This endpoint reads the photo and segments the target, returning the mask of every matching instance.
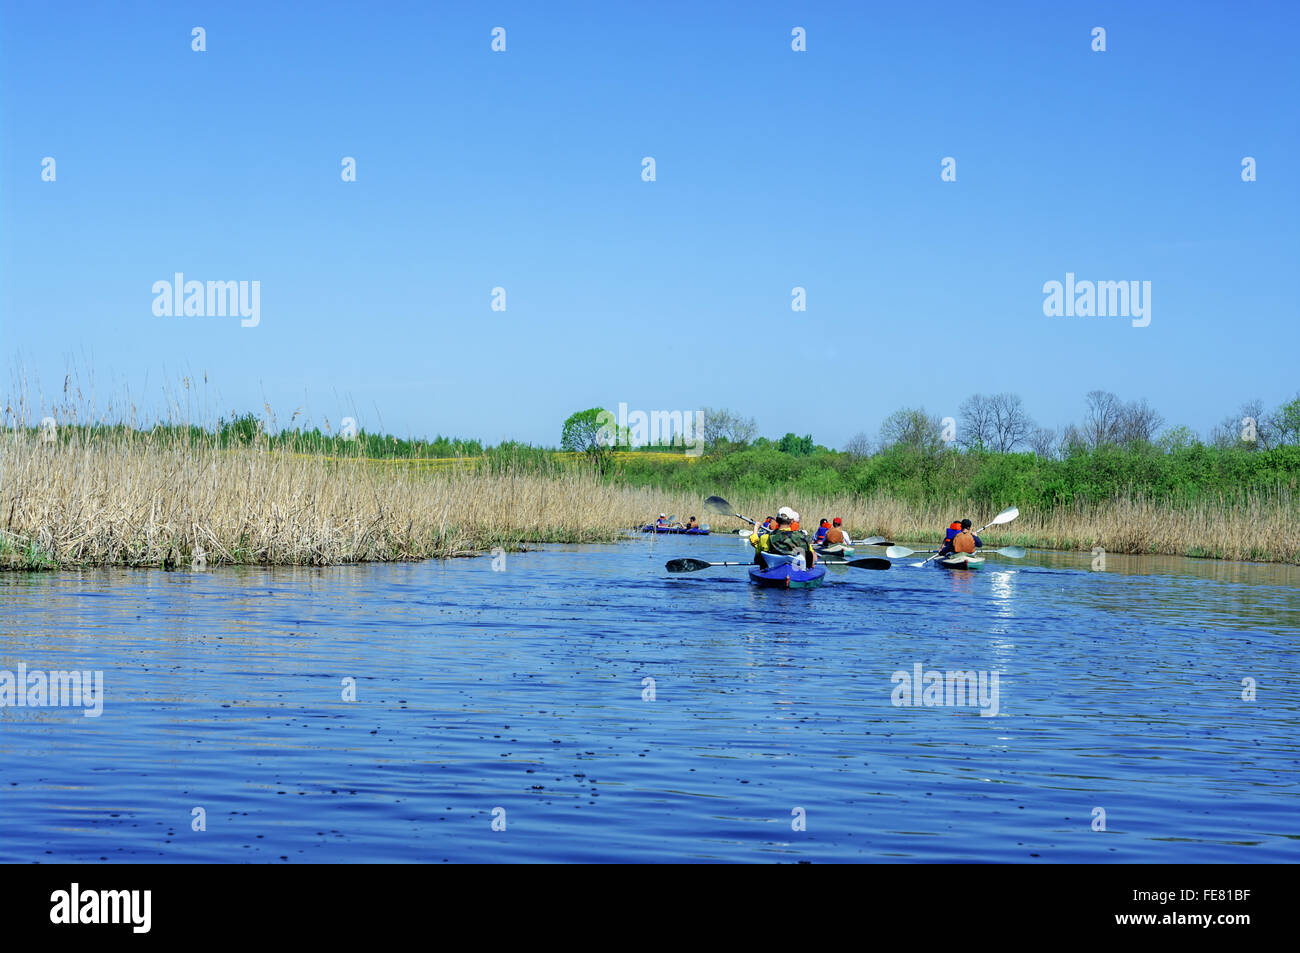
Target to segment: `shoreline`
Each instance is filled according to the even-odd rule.
[[[0,572],[109,566],[179,568],[191,565],[323,565],[465,557],[537,545],[614,542],[663,512],[712,524],[712,535],[734,536],[742,521],[708,511],[696,493],[627,485],[578,466],[540,472],[524,466],[436,470],[413,467],[405,460],[354,465],[320,455],[295,454],[259,446],[218,449],[205,442],[143,439],[46,445],[24,440],[0,441]],[[1285,531],[1300,520],[1300,496],[1283,487],[1244,491],[1235,498],[1164,504],[1136,496],[1043,509],[1022,506],[1018,520],[983,532],[985,544],[1089,554],[1161,555],[1248,562],[1300,564],[1300,540]],[[911,502],[883,495],[819,497],[777,489],[729,496],[738,512],[759,519],[792,502],[802,514],[804,527],[815,527],[819,518],[841,517],[855,539],[878,534],[897,542],[930,544],[954,518],[969,516],[977,526],[1012,499],[994,505],[958,500]]]
[[[321,568],[370,564],[405,563],[490,557],[499,552],[510,554],[528,552],[555,545],[592,545],[644,541],[652,538],[652,534],[641,534],[635,527],[618,530],[585,534],[580,539],[572,535],[520,540],[506,545],[385,557],[347,558],[324,562],[285,559],[274,561],[247,559],[236,561],[225,559],[208,559],[207,551],[199,561],[194,551],[173,550],[160,561],[59,561],[38,547],[34,552],[10,545],[9,532],[0,529],[0,573],[57,572],[82,572],[103,569],[155,569],[167,572],[205,571],[220,568],[276,568],[299,567]],[[1160,552],[1149,549],[1112,549],[1104,550],[1108,556],[1190,559],[1210,563],[1283,567],[1300,566],[1300,561],[1234,557],[1182,552]],[[991,534],[987,532],[980,537],[988,548],[1018,545],[1031,552],[1093,559],[1097,555],[1096,547],[1067,548],[1036,543],[1025,536],[1012,533]],[[923,555],[928,547],[939,545],[934,539],[891,535],[891,543],[908,546]],[[705,538],[742,539],[738,533],[714,530]],[[855,542],[862,555],[882,555],[884,546],[865,547]],[[680,538],[676,534],[664,536],[659,545],[671,544]],[[895,564],[907,563],[912,557],[894,560]]]

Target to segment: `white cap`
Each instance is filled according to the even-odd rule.
[[[778,509],[777,514],[778,518],[788,518],[792,520],[796,519],[797,516],[792,509],[786,506],[783,506]]]
[[[666,514],[665,513],[661,513],[660,515],[659,513],[659,518],[666,518]]]
[[[790,510],[789,512],[790,518],[792,522],[799,522],[800,516],[796,511]]]

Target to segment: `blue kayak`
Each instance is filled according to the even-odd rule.
[[[699,528],[695,529],[687,529],[683,527],[657,527],[654,525],[646,525],[641,528],[642,533],[674,534],[677,535],[709,535],[710,531],[707,525],[703,525]]]
[[[767,569],[754,566],[749,569],[750,582],[763,587],[790,588],[813,588],[821,585],[826,575],[827,569],[820,564],[810,569],[796,569],[790,556],[777,556],[768,552],[761,555],[767,564]]]

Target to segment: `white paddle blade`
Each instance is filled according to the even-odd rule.
[[[988,525],[998,525],[1008,523],[1019,517],[1019,511],[1017,507],[1011,507],[999,513]]]
[[[1026,550],[1022,547],[1016,546],[1012,546],[993,551],[1001,555],[1007,557],[1016,559],[1023,558],[1026,554]]]
[[[886,556],[890,559],[901,559],[913,555],[915,551],[907,547],[895,545],[886,549]]]

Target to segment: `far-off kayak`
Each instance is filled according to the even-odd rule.
[[[977,569],[984,563],[985,558],[977,555],[963,554],[953,554],[935,560],[935,565],[949,569]]]
[[[810,569],[796,569],[790,557],[778,557],[764,552],[763,557],[768,567],[764,569],[754,566],[749,569],[749,577],[751,582],[761,587],[786,588],[812,588],[822,585],[827,571],[824,566],[818,565]]]
[[[675,535],[709,535],[710,531],[709,527],[705,525],[697,529],[687,529],[683,527],[673,527],[669,528],[659,527],[652,525],[646,525],[641,528],[642,533],[672,534]]]

